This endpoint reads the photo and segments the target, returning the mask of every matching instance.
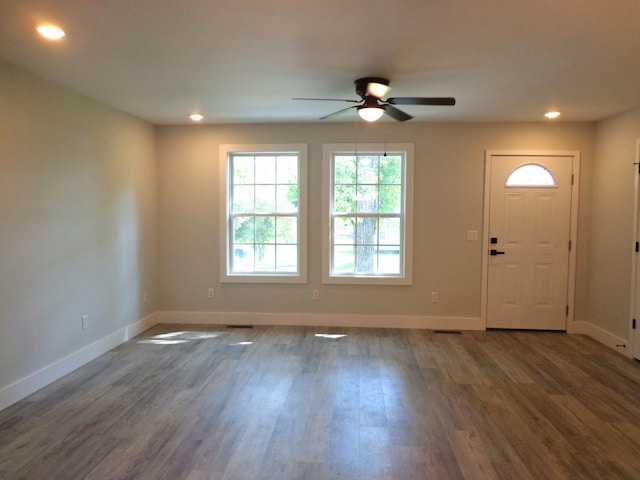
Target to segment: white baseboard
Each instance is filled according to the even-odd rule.
[[[590,323],[585,321],[573,321],[568,323],[567,328],[567,333],[574,334],[581,334],[588,335]]]
[[[400,328],[446,330],[485,330],[485,325],[480,317],[377,315],[294,313],[222,312],[191,312],[165,311],[152,314],[72,353],[15,382],[0,388],[0,411],[24,398],[157,324],[259,325],[317,326],[324,327],[353,327]],[[613,334],[590,322],[574,321],[568,326],[567,333],[585,334],[599,342],[627,356],[632,357],[629,341]]]
[[[629,340],[617,336],[592,323],[588,323],[587,331],[586,334],[590,337],[616,351],[632,359],[633,353]]]
[[[153,314],[123,328],[76,351],[48,365],[33,373],[10,384],[0,388],[0,410],[2,410],[73,371],[128,340],[157,324],[157,314]]]
[[[158,313],[157,320],[158,324],[225,325],[277,325],[300,326],[342,327],[402,328],[442,330],[468,330],[481,331],[486,330],[485,323],[480,317],[428,316],[374,315],[296,313],[225,312],[198,312],[164,311]],[[587,321],[573,321],[568,324],[566,333],[587,335],[605,345],[629,357],[632,357],[629,341],[621,338]]]
[[[299,326],[348,327],[402,328],[445,330],[485,330],[485,326],[480,317],[447,317],[384,315],[375,315],[296,313],[223,312],[189,312],[165,311],[158,314],[158,323],[167,324],[197,324],[220,325],[276,325]]]

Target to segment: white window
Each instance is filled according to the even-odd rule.
[[[323,221],[323,283],[409,285],[412,281],[412,242],[413,144],[365,145],[327,145],[323,147],[324,210]]]
[[[306,282],[306,167],[307,145],[222,145],[220,149],[221,169],[221,203],[223,224],[221,228],[221,281],[226,282],[260,282],[301,283]]]
[[[535,164],[527,164],[518,168],[512,172],[506,182],[506,187],[546,187],[555,186],[555,182],[550,172],[542,166]]]

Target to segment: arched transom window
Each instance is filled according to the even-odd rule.
[[[548,170],[541,166],[536,164],[526,164],[513,171],[506,181],[506,186],[511,187],[551,187],[556,185],[552,175]]]

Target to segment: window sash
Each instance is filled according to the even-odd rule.
[[[283,215],[279,214],[234,214],[230,214],[229,231],[230,245],[229,260],[229,270],[231,274],[254,274],[258,275],[283,274],[297,274],[300,268],[299,239],[299,216],[290,214]],[[273,220],[272,236],[260,242],[255,238],[258,232],[258,227],[255,222],[259,219]],[[254,225],[249,227],[253,230],[252,239],[236,239],[236,220],[248,220]],[[295,241],[287,241],[279,234],[280,222],[289,219],[295,220]],[[273,268],[267,270],[266,266],[260,267],[262,258],[254,258],[262,251],[274,251],[269,257],[273,257]],[[288,263],[281,262],[281,256],[286,255],[290,259]],[[243,261],[248,252],[251,260]],[[246,268],[249,263],[253,264],[253,269]],[[294,247],[296,251],[294,256],[291,252]],[[236,267],[236,257],[238,257],[238,264]],[[292,261],[293,258],[293,267],[290,266]],[[267,264],[263,261],[262,266]]]
[[[330,271],[332,276],[381,277],[404,277],[405,251],[403,235],[404,227],[404,220],[402,215],[352,214],[347,215],[334,213],[331,217],[331,236],[332,242],[330,256]],[[339,240],[339,234],[336,230],[336,220],[351,219],[355,221],[353,239],[344,241]],[[374,236],[369,242],[360,240],[358,233],[359,219],[371,219],[375,221]],[[382,227],[380,220],[398,220],[396,229],[398,233],[398,241],[384,241]],[[367,249],[372,258],[368,260],[374,268],[366,271],[359,272],[358,257],[357,251],[361,249]],[[339,250],[346,251],[352,250],[354,268],[346,269],[339,264],[336,257]],[[394,253],[397,247],[397,263],[387,257]],[[388,258],[387,262],[382,261],[384,257]],[[344,252],[342,257],[344,262]]]

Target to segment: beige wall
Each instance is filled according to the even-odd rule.
[[[343,123],[164,127],[158,128],[161,310],[183,312],[285,312],[350,315],[365,314],[479,318],[481,311],[481,242],[466,241],[466,230],[481,230],[483,223],[484,155],[487,149],[579,150],[582,155],[581,205],[579,230],[576,320],[587,320],[586,302],[588,290],[587,250],[581,247],[588,239],[589,204],[594,124],[542,123],[484,124],[476,123],[394,123],[370,125]],[[321,151],[323,143],[355,142],[413,142],[415,146],[415,169],[414,282],[412,287],[321,285]],[[307,143],[309,150],[309,269],[307,285],[253,285],[219,284],[219,183],[218,148],[224,143]],[[430,291],[440,292],[440,303],[430,303]],[[207,298],[207,287],[214,287],[217,296],[212,300]],[[320,290],[320,301],[311,300],[312,289]]]
[[[593,323],[606,331],[626,340],[629,336],[632,263],[634,192],[634,184],[637,174],[636,144],[640,136],[640,108],[616,116],[599,123],[596,132],[596,161],[594,165],[592,204],[590,261],[591,279],[589,292],[590,306],[590,318]]]
[[[0,409],[5,394],[12,398],[11,384],[50,369],[53,377],[67,368],[60,361],[145,317],[157,310],[157,240],[155,136],[154,127],[6,64],[0,63]],[[89,329],[81,329],[81,317],[89,314]],[[148,291],[149,303],[142,304],[142,291]],[[28,385],[36,385],[48,376],[44,375]]]

